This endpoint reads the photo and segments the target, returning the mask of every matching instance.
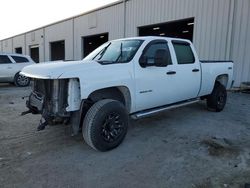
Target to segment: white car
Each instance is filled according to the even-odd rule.
[[[16,54],[11,54],[1,53],[0,51],[0,83],[13,83],[17,86],[20,87],[24,87],[29,85],[30,83],[30,78],[27,77],[19,74],[19,73],[25,66],[34,64],[35,63],[30,57],[26,55]]]
[[[37,130],[42,130],[47,124],[60,123],[71,123],[75,134],[81,130],[85,141],[93,148],[100,151],[106,151],[117,147],[123,140],[127,132],[129,116],[136,119],[150,115],[161,111],[186,105],[202,100],[207,100],[207,105],[208,109],[218,112],[222,111],[226,103],[227,97],[226,89],[231,87],[233,80],[233,63],[229,61],[200,61],[193,45],[190,41],[182,39],[167,38],[161,37],[138,37],[111,41],[106,43],[94,51],[82,61],[54,63],[45,63],[26,67],[22,70],[22,74],[28,77],[34,78],[34,85],[33,90],[27,102],[28,107],[32,113],[39,113],[43,115]]]

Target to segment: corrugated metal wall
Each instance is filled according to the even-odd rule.
[[[199,56],[203,59],[211,59],[224,60],[226,57],[226,52],[227,34],[229,18],[229,14],[230,0],[152,0],[133,0],[127,2],[127,20],[126,35],[129,37],[138,35],[138,27],[151,24],[168,22],[170,21],[183,19],[191,17],[195,17],[194,33],[194,37],[193,41],[198,51]]]
[[[250,1],[248,0],[236,0],[235,2],[234,13],[234,21],[232,35],[232,41],[230,53],[230,58],[234,60],[235,64],[234,68],[235,86],[239,86],[241,82],[250,82]]]
[[[2,50],[3,52],[12,53],[13,49],[12,45],[13,47],[13,38],[8,38],[10,39],[2,40],[3,45],[2,43],[3,49]]]
[[[45,49],[45,61],[49,61],[50,59],[50,42],[58,41],[63,40],[65,41],[65,59],[68,60],[72,60],[74,59],[73,54],[73,19],[69,19],[69,20],[64,21],[56,24],[45,27],[44,29],[45,37],[44,35]]]
[[[24,53],[28,53],[26,51],[25,44],[25,40],[26,42],[25,37],[25,35],[20,35],[13,38],[13,44],[12,49],[13,47],[13,52],[15,52],[15,48],[17,48],[21,47],[22,48],[22,52]]]
[[[82,58],[82,37],[92,35],[109,32],[109,40],[123,37],[124,33],[124,15],[126,20],[125,29],[125,36],[128,37],[138,36],[138,27],[154,24],[168,22],[193,17],[195,18],[194,33],[193,41],[196,48],[201,59],[220,60],[234,60],[235,64],[235,86],[239,86],[242,81],[250,81],[250,48],[250,0],[128,0],[126,3],[126,12],[124,13],[124,5],[121,1],[111,6],[63,21],[45,27],[28,33],[1,41],[2,44],[0,50],[7,52],[14,52],[14,48],[22,46],[26,49],[25,53],[29,54],[29,45],[39,44],[40,61],[48,61],[50,56],[49,47],[50,42],[61,40],[65,40],[65,53],[66,59],[73,59],[77,60]]]
[[[123,8],[122,4],[118,4],[111,7],[104,9],[99,10],[92,13],[81,16],[74,19],[74,45],[75,53],[74,55],[75,59],[82,59],[82,37],[87,36],[103,33],[109,33],[109,40],[115,39],[124,37],[123,36]]]
[[[30,47],[33,45],[39,45],[39,59],[41,62],[45,61],[45,57],[44,50],[45,49],[44,44],[44,29],[40,29],[27,33],[26,34],[26,54],[29,54],[30,56]]]

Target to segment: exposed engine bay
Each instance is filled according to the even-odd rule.
[[[36,114],[41,114],[42,116],[37,130],[43,130],[47,124],[51,125],[61,123],[67,124],[69,122],[72,112],[79,110],[81,101],[80,96],[80,85],[78,79],[59,79],[55,80],[45,79],[34,79],[33,83],[32,92],[27,100],[26,105],[31,113]]]

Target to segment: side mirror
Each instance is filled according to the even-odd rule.
[[[140,66],[144,68],[148,66],[147,65],[148,58],[144,56],[141,56],[140,60],[139,58],[139,64],[142,65]]]
[[[155,58],[154,56],[155,62],[155,66],[160,67],[166,67],[169,63],[169,56],[166,50],[164,49],[158,49],[155,54]]]

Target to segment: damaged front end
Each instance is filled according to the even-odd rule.
[[[62,123],[65,124],[69,123],[72,113],[79,111],[81,102],[80,91],[80,84],[78,79],[54,79],[56,80],[48,79],[34,79],[32,91],[30,95],[28,100],[26,101],[26,105],[31,113],[36,114],[41,114],[42,116],[39,125],[37,129],[42,131],[46,125],[50,124],[50,125]]]

